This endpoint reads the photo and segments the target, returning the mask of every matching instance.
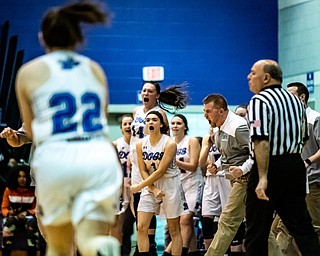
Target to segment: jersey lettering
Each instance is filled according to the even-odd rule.
[[[164,154],[164,152],[160,152],[162,153],[158,152],[154,153],[152,152],[148,154],[147,152],[142,152],[143,156],[143,160],[152,160],[156,161],[157,160],[161,160]]]
[[[185,155],[187,152],[187,148],[185,147],[186,148],[182,148],[178,149],[177,154],[176,152],[177,157],[179,155]]]
[[[127,159],[127,158],[129,154],[129,152],[126,152],[121,150],[118,154],[120,159]]]
[[[138,117],[133,121],[136,123],[141,123],[145,124],[146,122],[144,118]]]
[[[216,145],[214,145],[210,147],[209,152],[216,152],[217,150],[217,149]]]

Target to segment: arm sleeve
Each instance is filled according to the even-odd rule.
[[[251,99],[249,106],[249,115],[250,131],[250,135],[253,142],[255,139],[264,140],[268,140],[269,138],[268,123],[269,125],[269,113],[268,108],[266,103],[256,96]]]
[[[6,188],[3,196],[1,208],[2,214],[5,218],[6,217],[10,208],[9,194],[9,190],[10,189]]]
[[[250,144],[249,138],[250,134],[249,130],[247,126],[240,126],[237,130],[236,132],[236,136],[239,143],[245,152],[247,152],[249,157],[249,142]],[[250,171],[253,164],[253,160],[251,158],[248,158],[240,167],[241,171],[242,169],[243,175],[244,175]]]
[[[250,158],[246,160],[242,166],[240,166],[241,171],[242,169],[243,175],[244,175],[248,173],[251,169],[254,162],[253,159]]]

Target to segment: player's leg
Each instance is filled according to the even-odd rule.
[[[68,256],[73,255],[74,234],[73,227],[71,223],[61,225],[57,226],[47,225],[49,226],[44,226],[44,230],[46,235],[47,243],[47,256]]]
[[[149,248],[150,246],[149,242],[148,231],[150,224],[152,217],[153,219],[154,213],[150,212],[145,212],[139,211],[138,214],[138,222],[137,224],[138,228],[137,235],[137,241],[139,252],[140,253],[142,253],[149,252]]]
[[[110,228],[110,223],[94,220],[83,219],[78,225],[76,229],[76,236],[77,240],[78,248],[81,254],[82,255],[91,256],[95,256],[99,255],[103,256],[120,255],[120,246],[119,241],[115,238],[108,235]]]

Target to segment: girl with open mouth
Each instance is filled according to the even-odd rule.
[[[179,175],[179,169],[176,164],[176,160],[177,144],[167,135],[168,127],[164,122],[162,114],[157,111],[150,111],[146,117],[146,124],[150,134],[137,143],[137,151],[138,161],[142,182],[131,186],[131,191],[135,193],[142,190],[138,210],[138,226],[137,241],[140,255],[149,255],[148,230],[152,219],[155,214],[159,214],[161,208],[161,215],[164,215],[167,220],[167,224],[172,242],[171,251],[173,255],[181,255],[182,251],[182,239],[180,231],[180,217],[184,214],[188,213],[188,207],[184,195]]]

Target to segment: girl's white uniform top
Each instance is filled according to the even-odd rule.
[[[125,141],[123,137],[119,137],[115,142],[117,146],[118,155],[121,163],[123,172],[124,178],[129,178],[131,174],[130,175],[130,170],[127,170],[127,162],[130,151],[130,145]]]
[[[202,205],[202,216],[220,216],[221,213],[227,202],[229,194],[231,190],[231,184],[229,180],[225,178],[224,172],[221,167],[221,155],[216,146],[214,144],[209,150],[208,159],[212,162],[217,166],[218,171],[216,175],[212,175],[209,171],[206,172],[205,183],[203,192]]]
[[[176,165],[175,157],[163,176],[153,183],[158,189],[162,190],[165,194],[162,201],[158,200],[154,198],[153,194],[149,192],[148,187],[142,189],[141,197],[138,208],[138,211],[149,212],[153,212],[159,215],[161,205],[162,214],[167,218],[175,218],[184,214],[188,210],[188,206],[185,200],[181,182],[178,175],[180,171]],[[169,136],[163,134],[156,146],[152,146],[149,139],[149,135],[143,138],[142,145],[142,153],[144,162],[146,167],[149,174],[150,175],[157,170],[164,155],[164,149],[167,142],[170,138]]]
[[[120,187],[122,183],[122,173],[116,151],[107,136],[107,120],[105,114],[107,96],[103,86],[95,77],[91,69],[90,60],[86,57],[70,51],[55,51],[38,58],[47,65],[50,71],[50,78],[35,90],[31,97],[34,119],[32,123],[32,130],[36,147],[32,161],[32,166],[36,181],[37,200],[43,214],[42,221],[44,225],[60,225],[71,222],[75,224],[79,223],[83,218],[109,222],[113,221],[115,213],[115,207],[119,197]]]
[[[107,135],[108,131],[107,120],[105,114],[107,96],[105,90],[93,74],[90,65],[90,59],[86,57],[70,51],[56,51],[40,57],[41,61],[45,62],[50,69],[52,76],[41,86],[36,89],[32,97],[32,104],[34,115],[32,126],[34,141],[37,144],[48,141],[64,140],[80,136],[95,135]]]
[[[125,141],[123,137],[119,137],[115,142],[117,146],[118,155],[120,160],[124,177],[123,187],[122,194],[122,199],[118,213],[119,214],[123,213],[128,207],[130,202],[130,188],[129,184],[131,174],[130,170],[127,169],[127,162],[130,151],[130,145]]]
[[[131,176],[132,174],[131,181],[132,185],[140,183],[142,181],[140,173],[138,166],[136,151],[136,144],[143,138],[147,135],[146,128],[145,130],[146,123],[145,119],[148,112],[153,111],[157,111],[161,109],[159,106],[157,106],[151,109],[145,113],[143,109],[144,109],[144,106],[140,106],[138,107],[137,107],[135,115],[131,125],[131,129],[130,150],[130,157],[132,168],[131,166],[132,171]]]
[[[142,149],[143,159],[149,174],[150,175],[155,171],[157,170],[163,157],[164,153],[164,149],[167,142],[170,137],[167,135],[163,134],[161,138],[158,143],[154,146],[151,145],[149,138],[149,136],[145,137],[142,142]],[[167,170],[163,176],[164,177],[173,177],[178,176],[179,172],[179,168],[177,167],[175,158],[174,158]]]
[[[210,162],[215,163],[216,167],[217,165],[218,172],[218,176],[223,176],[223,171],[221,169],[221,161],[220,156],[221,158],[221,154],[218,150],[216,146],[216,145],[213,144],[210,148],[209,151],[208,158]],[[208,171],[206,171],[206,176],[212,176],[212,174]]]
[[[203,180],[201,170],[198,166],[195,172],[192,172],[185,170],[179,168],[180,172],[180,177],[185,195],[188,205],[189,211],[195,212],[200,209],[202,197]],[[186,134],[183,139],[177,144],[177,148],[176,159],[180,161],[186,162],[190,162],[190,153],[189,146],[190,136]]]
[[[180,161],[186,162],[190,162],[190,154],[189,145],[190,137],[189,135],[185,135],[183,139],[177,144],[177,148],[176,159]],[[183,182],[183,180],[192,178],[195,179],[201,179],[202,177],[201,171],[198,167],[197,170],[195,172],[191,172],[186,170],[180,169],[180,178]]]

